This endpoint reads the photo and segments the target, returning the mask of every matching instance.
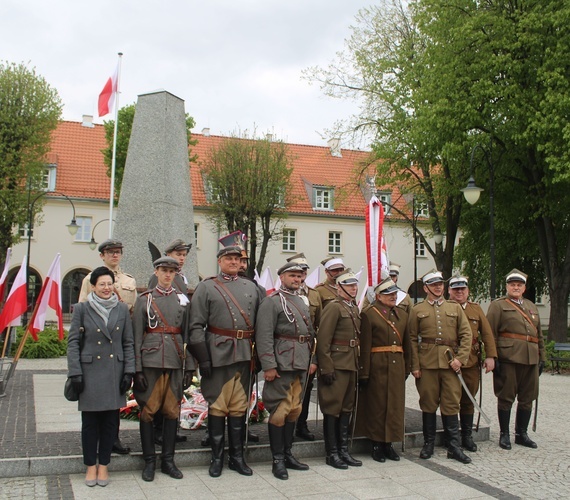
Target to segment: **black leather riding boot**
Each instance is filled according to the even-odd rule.
[[[270,448],[272,453],[272,474],[278,479],[284,480],[288,479],[288,472],[285,464],[284,441],[284,427],[278,427],[268,422],[268,431],[270,444]]]
[[[228,416],[227,419],[229,447],[229,458],[228,465],[230,469],[235,471],[242,475],[250,476],[254,473],[246,463],[244,457],[245,420],[246,416]]]
[[[473,440],[472,436],[472,432],[474,416],[473,414],[460,414],[461,432],[461,444],[463,448],[471,452],[477,452],[477,446]]]
[[[323,414],[323,430],[326,454],[326,464],[338,469],[348,469],[348,465],[340,458],[338,454],[337,431],[339,418],[327,414]]]
[[[420,453],[420,459],[427,459],[431,458],[434,452],[434,447],[436,432],[436,413],[429,413],[423,412],[422,415],[423,428],[424,444]]]
[[[386,459],[384,452],[384,448],[383,443],[379,442],[374,442],[373,440],[372,445],[372,452],[371,457],[372,455],[373,460],[378,462],[383,463],[387,460]]]
[[[517,408],[516,416],[515,429],[515,443],[523,446],[535,449],[537,448],[537,444],[529,438],[527,433],[528,427],[531,417],[531,410],[524,410]]]
[[[161,461],[161,472],[175,479],[183,479],[183,473],[178,469],[174,463],[174,458],[176,437],[178,426],[178,420],[166,419],[163,420],[163,439]]]
[[[140,423],[140,430],[142,453],[145,464],[142,474],[142,480],[149,482],[154,480],[156,464],[155,444],[154,437],[154,429],[153,422],[145,422],[141,420]]]
[[[296,422],[285,422],[283,429],[284,448],[285,462],[286,467],[290,469],[302,471],[309,470],[309,466],[306,464],[300,462],[293,456],[292,451],[293,440],[295,431]]]
[[[209,471],[209,475],[212,477],[219,477],[222,472],[224,459],[225,429],[225,425],[226,417],[208,415],[208,434],[209,438],[208,441],[211,447],[212,455]]]
[[[449,439],[449,445],[447,453],[447,458],[452,458],[462,463],[467,464],[472,462],[471,458],[464,454],[460,447],[459,430],[459,423],[457,415],[452,415],[446,416],[442,415],[442,419],[444,427],[447,432]]]
[[[348,450],[349,442],[350,429],[350,425],[351,413],[341,413],[339,420],[338,435],[338,440],[339,448],[338,455],[347,465],[352,466],[362,466],[362,462],[354,458],[350,455]]]
[[[400,457],[396,452],[391,442],[386,442],[388,443],[383,443],[384,453],[386,457],[387,458],[393,461],[399,461]]]
[[[500,436],[499,443],[500,447],[507,450],[511,450],[511,444],[509,430],[510,422],[511,410],[504,410],[498,409],[498,416],[500,427]]]
[[[314,441],[315,437],[314,434],[309,431],[307,423],[311,396],[312,387],[313,387],[311,378],[310,381],[306,388],[304,397],[302,405],[302,409],[297,421],[296,426],[296,436],[304,440],[310,441]]]

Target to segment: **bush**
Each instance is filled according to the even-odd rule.
[[[54,358],[66,356],[67,352],[67,331],[64,332],[66,337],[61,341],[59,340],[57,327],[47,326],[44,330],[38,333],[38,340],[36,343],[30,334],[22,351],[21,357],[31,359]],[[24,331],[23,327],[17,327],[17,340],[11,347],[12,356],[15,354],[21,341]]]

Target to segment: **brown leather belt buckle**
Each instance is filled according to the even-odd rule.
[[[302,344],[303,344],[308,341],[308,337],[304,335],[300,335],[298,338],[298,342]]]
[[[236,339],[238,339],[239,340],[244,338],[244,331],[242,330],[237,330],[236,333]]]
[[[443,343],[443,339],[438,337],[434,339],[434,344],[437,345],[442,345]]]
[[[397,347],[400,347],[394,344],[392,344],[391,347],[391,352],[394,353],[398,352]]]

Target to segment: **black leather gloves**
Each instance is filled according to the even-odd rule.
[[[186,371],[184,372],[183,381],[183,389],[185,390],[189,388],[192,383],[192,381],[194,373],[193,371]]]
[[[119,385],[120,393],[122,395],[126,393],[128,389],[130,389],[133,379],[133,374],[129,373],[125,373]]]
[[[334,372],[330,372],[332,373],[322,374],[319,377],[319,381],[325,384],[326,385],[332,385],[335,380],[336,380],[336,376]]]
[[[71,383],[74,390],[77,394],[81,394],[83,392],[84,388],[84,383],[82,375],[78,375],[70,377]]]
[[[136,391],[142,392],[146,391],[148,387],[148,383],[145,376],[144,376],[143,372],[137,372],[134,377],[134,387]]]

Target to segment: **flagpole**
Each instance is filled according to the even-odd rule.
[[[113,229],[113,215],[114,203],[115,181],[116,159],[116,150],[118,130],[119,99],[120,95],[120,88],[121,66],[123,52],[118,53],[119,58],[117,76],[117,87],[115,99],[115,117],[114,128],[113,143],[112,156],[110,192],[109,209],[109,239],[112,239]]]

